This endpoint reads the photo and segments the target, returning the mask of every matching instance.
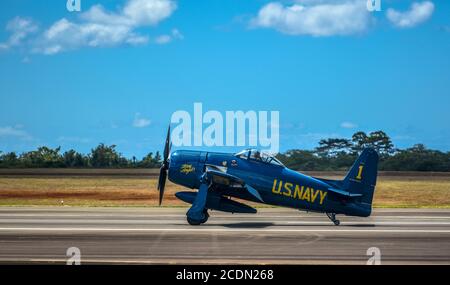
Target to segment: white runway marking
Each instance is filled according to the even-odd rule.
[[[151,214],[153,213],[138,215],[130,215],[117,213],[111,214],[57,214],[59,213],[51,214],[10,214],[0,213],[0,217],[54,217],[81,217],[85,218],[90,217],[110,217],[119,216],[125,218],[149,218],[153,217],[162,218],[169,217],[176,218],[181,217],[185,218],[187,214]],[[214,215],[214,211],[211,217],[220,218],[246,218],[250,217],[255,218],[268,218],[266,219],[275,218],[295,218],[299,219],[310,218],[323,218],[327,216],[325,214],[321,215],[271,215],[259,214],[251,215],[253,214],[241,215],[237,214],[227,215],[220,214],[218,215]],[[450,216],[376,216],[374,215],[366,218],[389,219],[395,218],[402,219],[450,219]],[[346,217],[341,215],[337,215],[337,217]]]
[[[85,228],[77,227],[71,228],[63,227],[65,228],[51,227],[0,227],[0,231],[42,231],[40,232],[49,231],[54,232],[61,231],[84,232],[88,231],[109,232],[162,232],[166,231],[175,232],[189,232],[193,233],[206,232],[342,232],[365,233],[373,232],[374,233],[437,233],[450,234],[450,230],[427,230],[407,229],[403,230],[399,229],[326,229],[229,229],[217,228],[213,229],[199,228],[194,229],[184,228]]]
[[[383,222],[365,221],[357,222],[353,221],[349,221],[345,223],[347,224],[345,225],[366,225],[368,224],[376,226],[377,225],[393,225],[397,226],[402,225],[415,225],[419,226],[434,225],[450,225],[450,222]],[[324,222],[326,221],[298,221],[300,222],[294,221],[288,221],[284,223],[291,224],[296,224],[300,225],[305,224],[325,224],[330,225],[330,221]]]
[[[48,219],[44,220],[40,219],[0,219],[0,224],[3,223],[17,224],[32,223],[40,224],[44,223],[49,224],[69,224],[73,223],[94,224],[127,224],[131,225],[136,224],[144,224],[148,225],[155,224],[170,224],[182,222],[186,226],[184,215],[182,218],[178,219],[154,220],[135,220],[113,219],[106,220],[102,219],[78,220],[80,219]],[[347,225],[362,225],[385,226],[399,226],[403,225],[408,226],[445,226],[450,225],[450,222],[433,221],[427,222],[428,221],[407,222],[409,221],[401,222],[396,222],[365,220],[367,221],[342,221]],[[328,225],[333,224],[324,217],[323,221],[284,221],[276,220],[278,221],[265,220],[261,220],[239,219],[239,223],[263,223],[261,222],[272,223],[275,225],[281,225],[285,224],[294,225],[314,225],[312,224]],[[211,220],[209,224],[220,223],[217,219],[216,221]]]

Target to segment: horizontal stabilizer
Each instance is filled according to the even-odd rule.
[[[342,190],[334,188],[328,188],[328,191],[341,195],[347,197],[361,197],[362,195],[363,194],[351,193],[347,191]]]

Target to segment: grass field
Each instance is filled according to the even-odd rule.
[[[123,176],[119,171],[113,175],[104,176],[100,175],[85,176],[57,175],[53,176],[45,175],[0,175],[0,205],[47,205],[58,206],[62,205],[77,206],[157,206],[158,194],[156,190],[157,179],[154,175],[150,177],[140,176]],[[407,175],[385,175],[379,177],[374,202],[374,207],[417,207],[440,208],[450,208],[450,175],[428,175],[418,174],[413,177],[411,173]],[[186,204],[175,198],[174,193],[181,190],[186,189],[168,182],[163,204],[165,206],[186,206]],[[323,177],[339,178],[333,173],[329,175],[322,173]]]

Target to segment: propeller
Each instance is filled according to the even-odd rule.
[[[159,193],[159,205],[161,205],[164,193],[164,190],[167,176],[167,172],[169,168],[169,160],[168,160],[170,152],[171,145],[172,145],[170,141],[170,124],[169,126],[166,138],[164,150],[163,155],[163,162],[160,171],[157,189],[158,189]]]

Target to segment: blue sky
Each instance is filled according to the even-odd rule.
[[[213,110],[276,110],[280,112],[280,149],[313,148],[322,137],[348,137],[357,130],[368,132],[381,129],[389,133],[397,147],[407,147],[419,142],[444,151],[450,151],[449,107],[450,103],[450,1],[381,1],[382,11],[369,13],[365,7],[365,0],[242,1],[236,0],[207,0],[185,1],[153,0],[121,0],[113,1],[81,0],[81,12],[68,12],[65,0],[47,2],[26,0],[7,0],[0,2],[0,150],[23,152],[44,145],[87,152],[98,143],[115,144],[124,155],[140,157],[150,151],[162,149],[166,128],[173,111],[182,110],[192,112],[194,102],[202,102],[204,111]]]

